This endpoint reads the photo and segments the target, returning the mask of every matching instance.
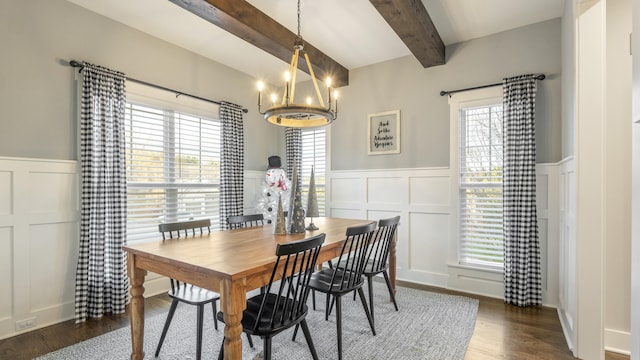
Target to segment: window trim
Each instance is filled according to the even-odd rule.
[[[450,127],[450,167],[451,215],[449,247],[449,257],[448,261],[451,267],[461,267],[474,270],[485,271],[492,274],[498,272],[502,273],[502,268],[487,266],[480,266],[460,261],[460,193],[459,178],[460,172],[459,165],[459,116],[460,110],[464,108],[491,105],[502,102],[503,97],[502,90],[500,86],[486,88],[473,90],[457,93],[450,95],[448,102],[450,106],[450,117],[449,121]]]

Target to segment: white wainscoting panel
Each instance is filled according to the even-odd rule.
[[[358,210],[354,209],[334,208],[330,208],[327,213],[329,217],[339,218],[362,219],[367,219],[366,211]]]
[[[0,339],[73,318],[74,314],[74,295],[75,273],[78,245],[79,198],[77,162],[52,160],[0,157],[0,248],[3,252],[0,256],[0,294]],[[26,327],[21,326],[26,320],[31,324]]]
[[[457,264],[457,235],[452,232],[458,205],[452,201],[452,181],[449,168],[420,168],[411,169],[340,171],[329,172],[327,215],[334,217],[359,218],[374,220],[400,215],[402,220],[398,231],[397,258],[397,279],[501,298],[503,295],[503,281],[501,272],[472,269]],[[558,164],[537,164],[538,213],[544,283],[544,305],[556,306],[558,293],[557,287],[558,237],[557,205],[558,191]]]
[[[420,177],[414,176],[409,178],[409,200],[411,205],[416,206],[434,206],[447,207],[451,206],[450,189],[450,180],[448,175],[446,176],[440,176]]]
[[[30,288],[30,313],[42,312],[60,307],[67,307],[67,310],[73,310],[75,297],[75,275],[77,260],[78,242],[79,238],[77,224],[70,222],[65,223],[35,224],[30,226],[29,253],[29,279],[28,283]],[[60,310],[58,313],[66,313]]]
[[[397,261],[397,275],[398,279],[445,287],[447,283],[447,265],[450,215],[449,186],[449,169],[431,168],[429,169],[413,169],[358,171],[338,171],[329,173],[329,180],[331,185],[328,189],[327,213],[333,217],[360,218],[374,221],[399,215],[401,219],[398,230]]]
[[[541,260],[543,298],[543,305],[555,308],[558,304],[558,289],[559,233],[559,192],[560,186],[558,181],[560,166],[557,162],[553,164],[537,164],[536,168],[537,178],[536,185],[537,195],[536,199]]]
[[[364,178],[354,177],[341,177],[337,178],[329,178],[331,191],[328,195],[329,201],[336,204],[343,204],[344,207],[349,205],[357,207],[366,201],[365,192],[366,194],[366,182]]]
[[[577,336],[576,332],[577,296],[576,284],[577,280],[576,267],[577,269],[576,258],[577,251],[576,232],[576,166],[574,157],[570,157],[562,161],[560,165],[558,180],[559,188],[558,204],[559,212],[559,244],[558,255],[559,259],[558,266],[558,304],[557,309],[566,340],[570,349],[575,349]]]
[[[373,177],[367,179],[367,203],[373,205],[381,205],[385,207],[394,207],[406,204],[406,199],[397,195],[405,195],[406,193],[403,188],[406,187],[406,181],[399,177]]]
[[[0,227],[0,287],[3,291],[0,291],[0,324],[11,319],[13,315],[13,297],[11,291],[4,291],[13,288],[13,242],[12,227]]]
[[[42,172],[34,171],[29,173],[27,186],[32,190],[27,194],[29,203],[31,209],[30,213],[53,213],[58,212],[62,209],[73,209],[77,206],[79,195],[77,191],[77,174],[49,172]]]
[[[450,214],[432,213],[410,212],[407,224],[409,228],[409,240],[406,245],[409,256],[407,270],[408,273],[422,278],[422,282],[427,281],[431,284],[443,287],[447,286],[448,272],[448,268],[447,263],[450,233]]]

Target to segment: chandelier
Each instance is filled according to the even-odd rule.
[[[304,44],[302,36],[300,34],[300,0],[297,1],[297,18],[298,32],[293,48],[294,50],[288,72],[285,73],[285,84],[282,99],[278,105],[278,99],[275,93],[271,93],[271,104],[264,112],[261,110],[262,104],[262,91],[265,85],[261,82],[258,83],[258,112],[263,115],[266,121],[272,124],[288,127],[301,128],[309,128],[327,125],[333,122],[337,117],[337,91],[335,91],[332,98],[331,80],[328,76],[325,82],[327,95],[326,106],[317,82],[308,54],[304,50]],[[302,53],[306,62],[316,94],[317,104],[314,104],[310,96],[306,98],[306,103],[295,103],[296,79],[296,75],[298,68],[298,61],[301,53]]]

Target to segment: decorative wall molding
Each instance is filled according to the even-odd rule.
[[[576,285],[577,278],[576,269],[576,257],[577,251],[576,246],[576,163],[574,157],[568,157],[559,163],[559,174],[557,183],[559,187],[558,196],[558,234],[559,238],[558,255],[558,302],[557,309],[561,325],[569,347],[572,351],[575,349],[576,339],[577,292]]]
[[[401,223],[398,232],[397,263],[397,277],[403,280],[462,291],[491,297],[502,298],[503,294],[502,272],[485,271],[457,265],[457,242],[453,237],[457,204],[452,203],[451,196],[452,189],[451,172],[449,168],[419,168],[414,169],[336,171],[329,173],[327,187],[327,215],[334,217],[347,217],[373,220],[400,215]],[[558,164],[537,164],[538,213],[543,263],[543,305],[555,307],[557,305],[558,283],[556,276],[558,260],[557,246],[558,242],[557,229],[557,191]]]
[[[76,161],[67,161],[0,157],[0,255],[0,339],[5,338],[72,318],[74,314],[74,285],[79,233],[79,217],[78,166]]]

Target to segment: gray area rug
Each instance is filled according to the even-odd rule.
[[[361,304],[348,295],[343,298],[343,359],[463,359],[475,326],[478,306],[477,300],[464,297],[441,294],[401,287],[397,288],[398,313],[393,307],[383,282],[374,282],[375,321],[377,336],[372,335]],[[126,327],[37,358],[43,360],[93,359],[98,360],[129,359],[131,351],[130,329]],[[158,359],[195,359],[196,309],[192,306],[180,304],[175,315]],[[317,294],[317,310],[310,309],[307,319],[315,346],[320,359],[337,359],[337,342],[335,312],[329,317],[329,321],[324,321],[324,294]],[[311,359],[311,355],[301,330],[295,342],[291,341],[292,329],[280,334],[273,339],[273,359]],[[216,332],[213,326],[211,307],[206,307],[202,359],[217,359],[223,335],[223,323]],[[144,359],[152,359],[166,316],[159,315],[145,319]],[[243,333],[243,359],[262,359],[262,339],[253,337],[255,348],[250,348]]]

